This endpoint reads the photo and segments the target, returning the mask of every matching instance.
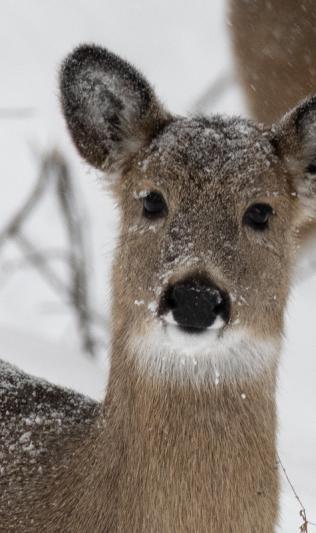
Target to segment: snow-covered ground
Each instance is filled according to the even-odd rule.
[[[225,26],[225,3],[221,0],[186,2],[182,0],[136,0],[69,0],[65,2],[2,0],[0,23],[0,55],[1,73],[0,96],[0,168],[1,184],[0,207],[0,230],[25,198],[37,175],[39,154],[54,145],[64,151],[71,164],[87,215],[87,224],[92,234],[90,270],[94,308],[101,313],[107,313],[109,293],[109,271],[117,224],[117,214],[111,200],[101,188],[95,173],[80,161],[69,141],[58,106],[57,69],[64,56],[77,44],[83,42],[97,42],[126,57],[143,71],[155,86],[162,100],[177,114],[191,111],[209,84],[232,70],[228,38]],[[96,362],[81,353],[73,318],[69,310],[29,265],[20,265],[19,252],[13,243],[0,251],[0,356],[35,374],[74,388],[97,398],[104,396],[107,350]],[[315,320],[316,273],[298,282],[293,290],[287,314],[287,332],[279,383],[279,453],[291,479],[307,509],[310,520],[316,521],[316,334]],[[63,246],[65,241],[56,203],[48,191],[40,210],[28,221],[26,231],[32,240],[45,249]],[[299,506],[288,486],[284,482],[282,501],[282,519],[280,531],[286,533],[299,531]],[[237,87],[233,85],[216,101],[212,111],[244,114],[245,109]],[[5,118],[1,108],[28,108],[31,114],[18,118]]]

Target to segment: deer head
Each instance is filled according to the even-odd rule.
[[[169,114],[159,102],[148,82],[128,63],[104,49],[94,46],[80,46],[65,60],[61,73],[61,98],[64,114],[73,140],[83,158],[96,168],[103,170],[121,210],[120,234],[113,270],[113,343],[122,347],[125,357],[142,372],[158,379],[204,381],[250,379],[276,363],[282,335],[284,310],[289,288],[297,231],[307,218],[315,215],[316,199],[316,97],[304,102],[286,115],[280,122],[269,128],[241,118],[225,118],[221,116],[185,118]]]

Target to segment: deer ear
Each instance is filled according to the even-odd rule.
[[[92,165],[103,170],[111,172],[122,170],[132,156],[152,139],[171,118],[159,103],[151,87],[141,74],[128,63],[110,52],[97,46],[82,45],[66,58],[61,68],[60,81],[61,101],[64,115],[73,140],[80,154]]]
[[[274,142],[279,155],[283,158],[292,177],[292,184],[300,203],[300,218],[303,223],[312,218],[316,220],[316,95],[301,103],[295,108],[284,116],[279,123],[274,127],[275,133]]]

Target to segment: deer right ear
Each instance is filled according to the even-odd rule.
[[[292,185],[297,195],[299,201],[300,209],[299,223],[304,223],[312,218],[316,220],[316,95],[304,101],[282,118],[280,122],[273,127],[273,143],[279,156],[284,160],[287,167],[292,178]]]
[[[122,170],[131,158],[156,135],[171,118],[159,103],[152,89],[146,80],[130,64],[108,51],[96,46],[83,45],[77,48],[64,62],[61,69],[60,79],[61,101],[65,118],[73,140],[79,152],[89,163],[98,168],[110,172]]]

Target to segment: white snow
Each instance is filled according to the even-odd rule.
[[[144,303],[144,300],[135,300],[134,303],[137,307],[138,306],[144,305],[145,301]]]
[[[157,309],[157,303],[154,301],[150,301],[152,302],[149,302],[148,306],[147,306],[150,312],[155,313]]]

